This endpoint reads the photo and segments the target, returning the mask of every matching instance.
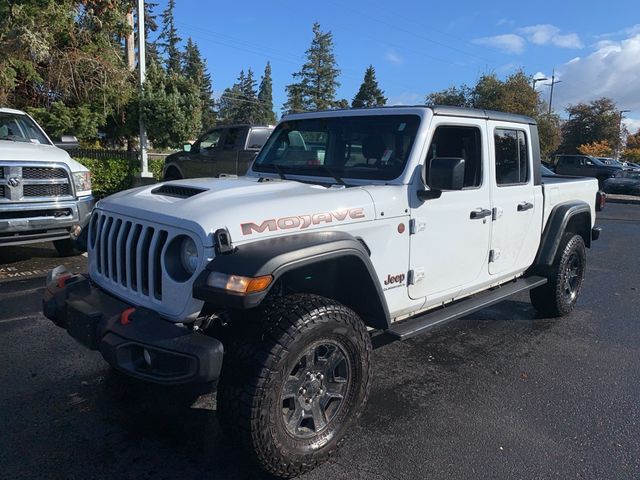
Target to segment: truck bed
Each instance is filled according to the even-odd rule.
[[[592,226],[594,225],[596,215],[595,206],[595,200],[598,189],[598,183],[597,179],[588,177],[578,177],[558,175],[542,176],[542,184],[544,199],[543,227],[545,226],[550,213],[555,206],[561,203],[569,201],[582,200],[590,206],[591,210]]]

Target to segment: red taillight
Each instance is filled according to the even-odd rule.
[[[136,310],[133,306],[122,311],[120,318],[120,323],[123,325],[127,325],[132,322],[131,321],[130,317]]]
[[[603,191],[598,191],[596,195],[596,209],[597,211],[601,211],[603,209],[606,202],[606,195]]]

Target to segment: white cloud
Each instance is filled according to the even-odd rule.
[[[492,36],[487,37],[477,38],[471,41],[475,44],[501,49],[507,53],[518,54],[522,53],[524,51],[525,41],[521,36],[514,34],[506,34],[502,35]]]
[[[550,24],[537,24],[518,29],[518,33],[523,35],[532,43],[538,45],[547,45],[551,44],[563,48],[583,48],[583,45],[578,35],[574,33],[565,34],[561,34],[559,28]]]
[[[413,105],[420,104],[424,103],[425,98],[424,94],[421,94],[413,92],[403,92],[398,95],[392,96],[387,100],[387,105]]]
[[[617,42],[611,41],[599,44],[593,52],[586,56],[576,58],[556,68],[556,74],[561,78],[563,83],[559,84],[554,91],[554,105],[558,111],[567,105],[582,102],[587,102],[602,97],[608,97],[613,99],[620,109],[632,110],[631,115],[635,112],[640,113],[640,96],[639,92],[640,78],[640,33]]]
[[[396,51],[392,49],[388,49],[385,55],[385,59],[389,62],[393,64],[398,65],[402,64],[405,62],[404,58],[399,55]]]
[[[629,133],[634,134],[639,131],[640,131],[640,118],[623,118],[623,123]]]

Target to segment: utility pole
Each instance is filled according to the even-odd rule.
[[[549,103],[548,115],[551,115],[552,111],[552,105],[553,97],[554,85],[563,81],[559,80],[555,80],[555,67],[553,70],[552,76],[551,83],[544,85],[551,86],[550,96]]]
[[[146,65],[145,50],[146,46],[144,16],[144,0],[137,0],[138,41],[139,84],[140,92],[142,92],[146,76]],[[147,143],[146,128],[142,114],[139,111],[139,136],[140,150],[141,172],[140,176],[143,178],[149,178],[153,176],[148,169]]]
[[[618,142],[616,154],[616,158],[619,159],[621,151],[622,151],[622,122],[624,113],[627,113],[631,111],[629,110],[620,110],[619,115],[618,137]]]

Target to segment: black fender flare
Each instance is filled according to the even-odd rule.
[[[591,242],[591,208],[586,202],[577,200],[559,204],[555,206],[551,212],[543,233],[541,238],[541,242],[534,263],[535,266],[547,266],[552,265],[562,237],[572,219],[579,215],[588,214],[588,224],[586,230],[582,235],[588,248]]]
[[[370,258],[368,249],[362,241],[345,232],[324,231],[298,234],[260,240],[238,246],[230,253],[216,256],[196,280],[193,291],[195,297],[213,305],[239,309],[256,308],[264,299],[270,290],[250,294],[242,295],[211,287],[206,284],[207,277],[212,272],[249,277],[257,277],[271,274],[274,278],[270,288],[286,273],[305,266],[329,260],[353,260],[367,272],[359,286],[365,286],[369,294],[366,299],[372,313],[362,318],[366,325],[385,330],[389,325],[389,312],[385,297]]]
[[[180,175],[184,180],[185,176],[182,170],[178,164],[173,161],[171,161],[171,162],[164,165],[163,168],[162,175],[163,179],[165,178],[167,170],[171,168],[175,168],[180,174]]]

